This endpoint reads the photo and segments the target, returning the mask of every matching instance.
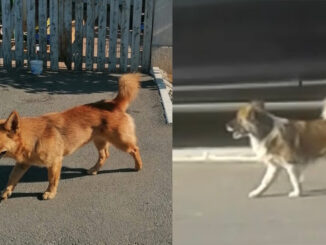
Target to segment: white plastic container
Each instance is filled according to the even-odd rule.
[[[43,69],[43,61],[41,60],[31,60],[30,62],[31,70],[32,74],[36,75],[40,75],[42,73]]]

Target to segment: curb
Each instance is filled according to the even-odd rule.
[[[166,120],[167,124],[172,124],[173,120],[172,111],[172,102],[169,95],[164,82],[161,70],[157,67],[153,67],[150,73],[154,76],[157,87],[158,87],[162,102]]]
[[[236,162],[255,163],[259,161],[254,153],[253,153],[251,148],[247,147],[222,147],[218,148],[191,148],[177,149],[173,149],[173,163],[184,162],[210,162],[215,163]]]
[[[246,102],[222,102],[220,103],[211,103],[189,104],[180,104],[174,105],[174,112],[181,113],[206,112],[229,112],[236,111],[240,107],[248,103]],[[265,105],[267,109],[272,111],[275,110],[314,110],[318,109],[320,110],[323,108],[324,102],[319,100],[320,101],[302,101],[280,102],[266,102]]]

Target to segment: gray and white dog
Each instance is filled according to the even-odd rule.
[[[293,120],[277,117],[266,111],[263,102],[252,102],[238,109],[235,119],[226,124],[227,130],[233,133],[233,138],[238,139],[244,137],[249,137],[252,149],[260,160],[267,166],[266,172],[259,186],[248,194],[250,198],[260,196],[270,185],[275,179],[280,169],[285,169],[289,177],[293,190],[289,193],[289,197],[299,197],[302,193],[302,189],[301,184],[303,180],[302,172],[308,165],[326,157],[326,130],[325,109],[322,114],[322,118],[314,120]]]

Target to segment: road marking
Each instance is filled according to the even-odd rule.
[[[217,148],[193,148],[173,149],[173,163],[184,162],[247,162],[245,163],[252,162],[257,162],[258,160],[253,152],[250,147],[221,147]]]

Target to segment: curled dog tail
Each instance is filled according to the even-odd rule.
[[[321,116],[323,119],[326,119],[326,97],[323,102],[323,106]]]
[[[131,74],[122,75],[119,79],[119,91],[117,96],[114,100],[116,104],[121,110],[126,111],[131,101],[133,101],[136,97],[138,93],[139,88],[140,74],[136,73],[129,73]]]

